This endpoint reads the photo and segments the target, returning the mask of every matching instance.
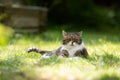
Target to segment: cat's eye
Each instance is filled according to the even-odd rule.
[[[67,39],[65,40],[70,41],[72,39]]]
[[[70,39],[65,39],[62,41],[66,42],[70,41]]]
[[[79,41],[79,39],[74,39],[75,42]]]

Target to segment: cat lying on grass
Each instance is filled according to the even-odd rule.
[[[33,51],[41,54],[41,56],[42,54],[44,58],[48,58],[53,55],[65,57],[85,57],[85,59],[88,55],[88,53],[85,47],[84,42],[83,42],[81,37],[82,33],[83,32],[67,32],[63,31],[62,34],[63,32],[63,39],[61,47],[58,48],[58,49],[51,51],[42,50],[38,48],[34,47],[28,48],[27,52],[29,53]]]

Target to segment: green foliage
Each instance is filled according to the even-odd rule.
[[[120,58],[119,54],[120,50],[120,46],[119,40],[120,40],[118,36],[109,34],[102,34],[95,32],[91,32],[87,31],[86,33],[84,30],[83,36],[82,36],[87,48],[88,52],[89,52],[89,56],[87,59],[81,58],[58,58],[55,56],[53,56],[47,59],[42,58],[41,55],[34,52],[28,54],[26,49],[32,46],[40,47],[41,49],[50,50],[56,49],[61,45],[62,33],[61,31],[55,31],[51,30],[38,35],[15,35],[14,39],[10,39],[11,45],[5,46],[4,45],[1,49],[0,47],[0,80],[40,80],[38,79],[43,80],[45,79],[50,80],[59,80],[57,79],[64,80],[109,80],[116,79],[114,80],[119,80],[120,78],[119,74],[120,74],[119,70],[120,62]]]
[[[96,80],[119,80],[120,78],[118,75],[117,77],[115,73],[111,73],[113,74],[111,75],[105,73],[100,75],[102,76],[95,79]]]
[[[79,27],[79,29],[84,29],[84,28],[97,30],[106,32],[119,33],[120,25],[120,13],[118,5],[119,1],[115,1],[109,0],[108,3],[103,1],[98,0],[98,2],[94,0],[25,0],[24,3],[31,5],[43,6],[48,7],[49,10],[48,15],[48,21],[51,21],[58,24],[68,24],[73,25],[72,27],[68,27],[69,31],[70,29],[74,29],[75,26],[77,31]],[[106,5],[110,3],[111,3],[111,6],[108,6]],[[77,27],[76,25],[77,23]],[[102,3],[99,3],[100,2]]]
[[[4,45],[8,44],[9,41],[13,35],[13,30],[9,27],[5,26],[1,24],[0,25],[0,45]]]

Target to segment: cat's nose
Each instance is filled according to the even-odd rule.
[[[74,42],[71,42],[71,46],[74,46]]]

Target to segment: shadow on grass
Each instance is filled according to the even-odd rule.
[[[13,57],[10,56],[9,58],[5,60],[1,60],[0,63],[0,80],[34,80],[34,76],[29,76],[31,75],[27,73],[20,70],[20,67],[21,69],[23,64],[24,66],[24,63],[23,63],[21,58],[17,56],[11,56]]]
[[[1,72],[0,76],[0,80],[34,80],[36,79],[32,76],[28,76],[26,73],[22,72],[7,72],[3,71],[5,72]]]
[[[116,74],[111,75],[106,74],[102,75],[99,77],[93,80],[120,80],[120,77],[115,75]]]

